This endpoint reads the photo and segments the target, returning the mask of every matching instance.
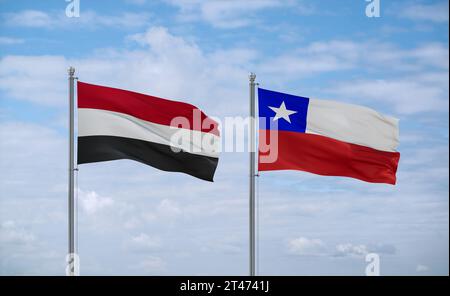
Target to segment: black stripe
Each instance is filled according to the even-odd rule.
[[[174,152],[170,146],[129,138],[110,136],[85,136],[83,137],[78,137],[78,164],[123,159],[128,159],[137,161],[165,171],[182,172],[207,181],[213,181],[214,174],[218,163],[218,158],[211,157],[194,154],[182,151],[178,152]]]

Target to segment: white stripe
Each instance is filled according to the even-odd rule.
[[[307,119],[307,127],[306,132],[325,136],[346,142],[365,146],[384,151],[395,151],[399,143],[399,138],[398,119],[391,117],[382,115],[371,109],[362,106],[347,104],[326,100],[310,99],[308,108]]]
[[[195,154],[213,157],[217,158],[219,154],[220,140],[218,136],[208,133],[158,124],[143,120],[127,114],[99,109],[80,108],[78,111],[78,137],[89,136],[115,136],[136,139],[161,144],[181,149],[187,152]]]

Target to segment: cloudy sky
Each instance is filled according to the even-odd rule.
[[[346,178],[322,177],[300,172],[264,172],[258,179],[258,273],[264,275],[364,275],[366,254],[376,252],[381,258],[381,275],[447,275],[449,271],[449,106],[448,1],[415,0],[381,1],[381,18],[368,18],[365,13],[367,3],[363,0],[324,1],[278,0],[225,1],[175,0],[154,0],[80,1],[80,18],[67,18],[65,0],[33,1],[0,0],[0,275],[64,275],[67,244],[67,176],[68,136],[67,67],[73,64],[81,81],[111,86],[189,102],[216,117],[248,115],[248,73],[253,70],[261,87],[302,95],[364,105],[400,119],[400,161],[397,186],[370,184]],[[78,243],[82,275],[246,275],[248,270],[248,156],[244,153],[222,153],[214,184],[182,174],[162,172],[138,163],[125,160],[80,166],[78,182]]]

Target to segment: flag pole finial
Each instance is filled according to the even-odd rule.
[[[68,72],[69,76],[74,76],[75,72],[75,68],[71,66],[68,68]]]

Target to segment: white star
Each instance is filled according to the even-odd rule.
[[[269,106],[270,109],[276,113],[274,118],[273,120],[275,121],[281,118],[285,119],[287,122],[291,123],[290,118],[289,116],[298,112],[286,109],[286,107],[284,101],[283,101],[279,108]]]

